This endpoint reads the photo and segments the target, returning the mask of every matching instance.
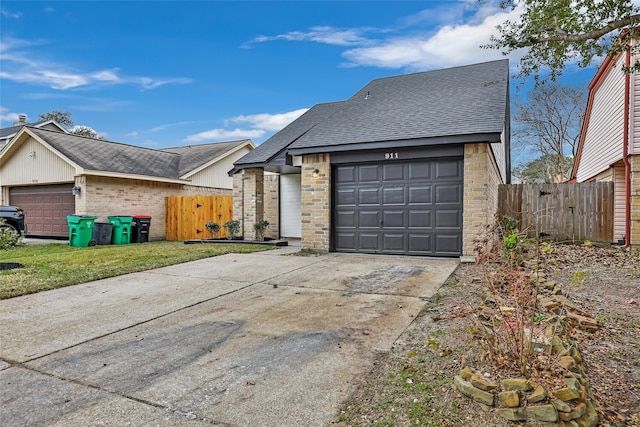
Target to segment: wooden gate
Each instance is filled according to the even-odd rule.
[[[526,232],[529,237],[539,236],[552,238],[558,240],[589,240],[597,242],[612,242],[614,223],[614,182],[590,182],[588,183],[558,184],[528,184],[500,185],[498,213],[505,216],[513,217],[518,221],[519,229]]]
[[[221,226],[232,218],[232,210],[233,200],[232,196],[172,196],[166,198],[166,240],[179,241],[193,239],[201,239],[213,237],[206,231],[205,224],[212,221],[218,223],[221,227],[218,237],[226,237],[226,230]]]

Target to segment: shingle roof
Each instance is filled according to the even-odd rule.
[[[140,147],[114,142],[30,127],[29,130],[46,142],[77,165],[87,170],[177,179],[189,171],[189,167],[196,168],[210,161],[236,146],[247,141],[237,141],[228,143],[206,144],[201,146],[181,147],[159,150]]]
[[[300,152],[305,149],[324,148],[364,143],[479,134],[500,134],[505,128],[508,100],[508,59],[491,62],[377,79],[372,81],[346,101],[316,105],[305,114],[263,143],[259,147],[236,162],[237,166],[253,163],[266,162],[276,154],[286,148]]]
[[[0,139],[16,134],[20,129],[26,125],[27,126],[37,126],[41,124],[47,122],[44,120],[32,123],[25,123],[18,125],[5,128],[0,128]]]
[[[162,151],[176,154],[180,156],[180,160],[178,168],[179,176],[182,176],[202,166],[227,152],[245,144],[250,143],[250,140],[240,140],[235,141],[195,145],[169,148],[162,149]]]

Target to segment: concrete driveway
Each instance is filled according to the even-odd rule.
[[[326,426],[335,416],[340,403],[352,392],[359,378],[370,371],[375,355],[388,349],[457,266],[457,261],[407,257],[331,254],[320,256],[303,256],[291,254],[299,249],[290,247],[254,254],[232,254],[0,301],[0,426],[147,425]]]

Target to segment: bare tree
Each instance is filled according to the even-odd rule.
[[[516,109],[514,118],[513,145],[515,149],[531,149],[545,159],[553,159],[554,167],[552,171],[555,177],[567,178],[566,173],[567,164],[571,164],[576,155],[586,107],[587,93],[586,88],[566,86],[555,83],[538,85],[528,92],[526,100],[515,102]]]

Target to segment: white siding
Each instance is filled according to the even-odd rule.
[[[75,168],[44,146],[31,137],[25,142],[11,156],[7,163],[0,168],[0,182],[5,186],[32,184],[74,182]]]
[[[624,55],[622,55],[605,75],[603,82],[595,92],[592,106],[587,127],[577,174],[577,181],[582,182],[591,178],[609,167],[622,158],[623,131],[624,125],[624,97],[625,75],[621,69],[624,62]]]
[[[301,229],[301,174],[280,175],[280,235],[284,238],[301,238],[302,234]]]
[[[232,170],[234,162],[252,150],[247,147],[241,149],[218,161],[206,168],[196,173],[189,178],[192,185],[206,187],[216,188],[233,189],[233,178],[228,175],[228,172]]]
[[[626,212],[626,203],[625,205],[626,195],[625,167],[623,162],[617,162],[614,168],[614,190],[615,194],[614,201],[614,241],[621,239],[625,236]]]

